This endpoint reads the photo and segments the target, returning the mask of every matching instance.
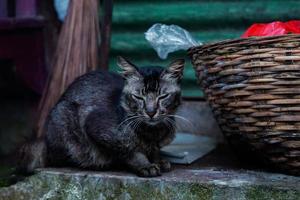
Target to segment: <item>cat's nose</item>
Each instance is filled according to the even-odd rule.
[[[156,114],[156,110],[150,110],[152,111],[148,111],[146,112],[149,117],[152,118],[154,118],[152,117]]]
[[[148,99],[147,103],[146,101],[145,111],[147,115],[151,118],[153,118],[157,111],[157,109],[156,102],[150,99]]]

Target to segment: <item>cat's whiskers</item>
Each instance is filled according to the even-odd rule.
[[[130,120],[140,117],[138,116],[133,116],[128,118],[127,118],[120,123],[117,127],[117,129],[121,127],[122,125]]]
[[[125,133],[130,126],[131,124],[135,123],[135,120],[138,120],[136,118],[131,121],[128,121],[130,122],[125,125],[123,131],[122,129],[122,133]]]
[[[139,119],[137,119],[133,126],[133,130],[137,130],[137,129],[140,125],[142,121]]]
[[[183,120],[185,122],[190,126],[191,129],[192,127],[192,131],[195,131],[197,129],[195,127],[190,120],[189,120],[184,117],[177,115],[171,115],[169,114],[164,116],[172,117]],[[175,119],[174,122],[176,123]]]
[[[123,133],[131,126],[133,130],[137,130],[135,129],[140,125],[141,121],[141,116],[137,116],[133,119],[130,119],[133,121],[131,121],[127,124],[126,125],[124,128],[123,132],[122,130]]]
[[[173,126],[172,123],[170,123],[167,119],[165,124],[169,130],[173,130]]]
[[[169,118],[165,118],[166,122],[169,122],[165,124],[167,125],[167,126],[170,130],[175,131],[177,126],[176,125],[175,121],[173,119]]]

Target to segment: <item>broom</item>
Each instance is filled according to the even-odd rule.
[[[44,125],[48,114],[59,98],[65,90],[74,79],[81,75],[82,75],[89,71],[96,69],[98,58],[97,59],[98,51],[99,28],[98,17],[98,0],[71,0],[69,4],[67,16],[66,17],[60,33],[57,46],[54,57],[52,61],[52,66],[50,74],[48,78],[46,86],[39,104],[38,110],[37,123],[35,129],[38,138],[43,136]]]

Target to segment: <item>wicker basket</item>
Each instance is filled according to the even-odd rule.
[[[247,143],[252,149],[258,155],[270,164],[289,173],[300,175],[300,35],[283,35],[285,36],[264,37],[230,40],[202,46],[189,49],[189,54],[192,60],[197,76],[202,87],[213,110],[215,116],[225,136],[234,144],[241,144],[240,147]]]

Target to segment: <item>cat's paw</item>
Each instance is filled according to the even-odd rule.
[[[161,175],[160,168],[157,164],[150,164],[147,166],[143,167],[139,169],[137,174],[142,177],[154,177],[159,176]]]
[[[171,165],[169,161],[165,160],[160,160],[158,164],[160,168],[161,171],[163,172],[167,172],[171,171]]]

